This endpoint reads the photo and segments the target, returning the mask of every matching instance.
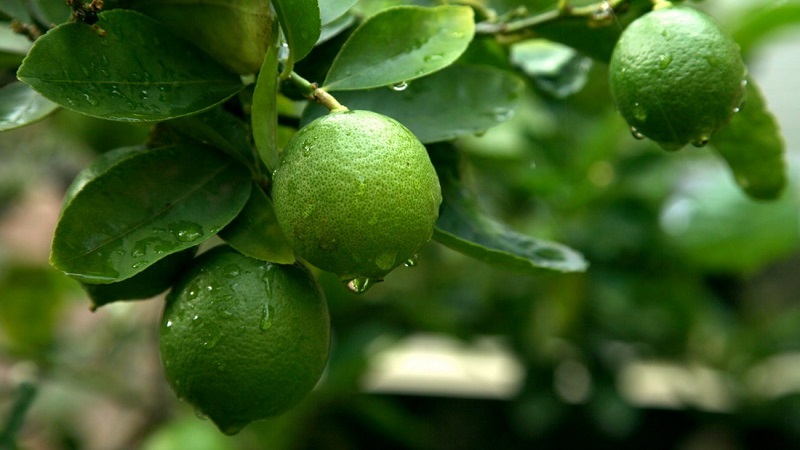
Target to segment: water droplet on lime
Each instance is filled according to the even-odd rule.
[[[269,303],[266,303],[263,308],[263,314],[259,326],[262,331],[266,331],[271,328],[273,320],[274,313],[273,308]]]
[[[411,268],[417,266],[418,262],[418,255],[413,255],[413,256],[404,262],[404,266],[407,267]]]

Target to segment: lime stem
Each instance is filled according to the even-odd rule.
[[[319,87],[316,83],[312,83],[305,79],[295,72],[291,71],[289,79],[301,90],[302,94],[310,100],[314,101],[324,106],[331,112],[342,112],[350,110],[341,104],[330,94],[322,88]]]
[[[514,21],[504,22],[493,22],[485,21],[476,24],[476,34],[491,35],[508,35],[520,33],[531,29],[567,18],[585,18],[591,21],[598,10],[609,9],[614,10],[623,4],[628,3],[633,0],[610,0],[583,6],[574,6],[570,5],[568,0],[560,0],[555,8],[541,13]]]

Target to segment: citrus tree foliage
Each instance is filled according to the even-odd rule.
[[[201,245],[220,239],[244,256],[275,264],[293,264],[297,259],[272,209],[272,176],[283,160],[283,148],[295,132],[333,109],[368,110],[393,118],[409,129],[426,147],[441,184],[442,202],[430,245],[442,245],[501,270],[528,275],[568,276],[593,271],[582,247],[593,237],[574,237],[567,243],[553,241],[570,233],[514,228],[515,217],[495,215],[465,168],[464,157],[486,151],[501,159],[519,145],[486,134],[513,120],[530,120],[533,135],[549,127],[571,127],[568,123],[549,124],[530,109],[537,96],[551,102],[566,101],[590,88],[608,91],[605,78],[591,75],[604,72],[625,27],[665,2],[646,0],[586,2],[519,0],[456,1],[246,0],[211,2],[189,0],[76,2],[7,1],[0,5],[0,66],[17,77],[0,81],[0,130],[19,129],[63,109],[110,121],[142,124],[150,128],[146,141],[103,154],[70,187],[52,243],[51,264],[82,284],[98,307],[113,301],[144,298],[169,290]],[[745,101],[729,121],[699,146],[708,144],[746,195],[759,200],[778,200],[788,182],[780,131],[759,91],[757,80],[747,77]],[[668,237],[700,266],[752,269],[779,252],[780,245],[758,245],[741,259],[703,251],[716,243],[694,239],[684,228]],[[613,154],[618,130],[629,127],[617,116],[593,132],[597,146],[585,149],[586,155]],[[758,16],[731,33],[748,52],[760,35],[781,24]],[[709,225],[731,210],[715,204],[698,204]],[[379,280],[355,280],[350,276],[340,288],[362,292]],[[588,171],[601,186],[608,172],[606,166],[593,164]],[[548,195],[556,202],[560,191],[537,192],[535,179],[529,196]],[[678,209],[666,209],[664,224],[677,223]],[[426,263],[411,257],[405,265],[424,267]],[[573,194],[602,202],[602,195]],[[533,172],[533,177],[556,177],[555,173]],[[682,192],[676,191],[674,205],[680,205]],[[635,130],[629,141],[644,138]]]

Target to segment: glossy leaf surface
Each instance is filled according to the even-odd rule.
[[[336,57],[323,85],[329,91],[363,89],[390,85],[415,79],[442,69],[453,63],[466,49],[473,37],[475,28],[473,11],[470,7],[446,5],[432,8],[405,6],[388,9],[371,17],[355,30]]]
[[[483,131],[507,120],[512,117],[524,89],[524,83],[511,73],[490,67],[454,65],[446,69],[410,83],[401,91],[385,88],[361,91],[347,91],[336,94],[336,99],[352,110],[370,110],[390,116],[404,124],[424,143],[436,142]],[[303,124],[326,113],[325,108],[312,103],[304,113]]]
[[[241,79],[195,46],[172,34],[167,27],[140,13],[127,10],[112,10],[100,14],[99,27],[106,31],[104,38],[93,28],[81,23],[68,23],[58,26],[37,40],[18,71],[18,78],[49,99],[69,109],[91,116],[120,121],[158,121],[192,114],[209,108],[229,98],[242,88]]]
[[[14,82],[0,88],[0,131],[4,131],[25,126],[36,122],[46,117],[58,109],[58,105],[46,99],[26,85],[19,82]]]
[[[51,264],[80,281],[95,284],[111,283],[132,277],[165,256],[199,244],[215,234],[237,215],[249,197],[251,184],[247,170],[236,161],[211,148],[198,145],[177,145],[153,149],[125,158],[85,185],[65,207],[56,229],[52,247]]]

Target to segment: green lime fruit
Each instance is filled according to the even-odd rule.
[[[337,274],[353,291],[362,292],[374,281],[379,281],[394,268],[413,259],[422,246],[431,239],[442,198],[438,178],[424,146],[408,129],[394,119],[368,111],[331,112],[303,127],[284,148],[283,159],[275,173],[272,193],[277,220],[297,255],[320,268]]]
[[[201,255],[168,295],[160,329],[159,346],[166,377],[178,397],[193,405],[200,414],[208,416],[224,434],[235,434],[250,422],[284,412],[298,403],[311,391],[320,378],[328,358],[330,335],[329,315],[324,295],[310,272],[300,265],[279,265],[247,257],[224,245],[216,247]]]
[[[744,100],[746,70],[738,46],[709,15],[685,6],[667,6],[652,11],[635,20],[622,34],[614,49],[609,66],[611,94],[620,112],[631,127],[634,137],[647,137],[657,142],[666,150],[676,150],[690,143],[699,146],[705,145],[714,131],[727,124]]]

